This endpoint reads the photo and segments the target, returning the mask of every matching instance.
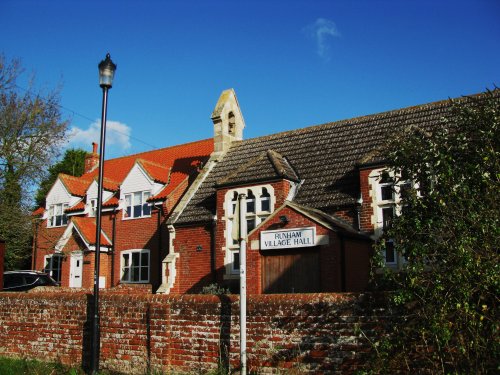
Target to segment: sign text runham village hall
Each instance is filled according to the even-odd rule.
[[[308,247],[315,246],[316,242],[316,235],[314,227],[308,227],[306,228],[300,228],[285,230],[262,231],[260,237],[260,246],[261,250],[272,249],[294,248],[301,247]]]

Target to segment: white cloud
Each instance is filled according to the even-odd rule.
[[[314,23],[304,28],[304,32],[315,41],[316,45],[316,52],[321,58],[325,60],[329,60],[331,56],[330,49],[330,40],[341,35],[337,29],[336,24],[331,20],[322,18],[318,18]]]
[[[130,139],[131,129],[128,125],[115,121],[107,121],[106,130],[106,148],[111,147],[118,152],[127,151],[131,146]],[[69,134],[69,147],[80,147],[86,150],[89,150],[92,142],[99,143],[100,141],[100,135],[101,123],[99,119],[94,122],[86,129],[81,129],[77,127],[71,128]]]

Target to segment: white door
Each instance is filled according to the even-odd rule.
[[[80,252],[75,252],[71,254],[70,267],[70,287],[77,288],[82,288],[82,274],[83,254]]]

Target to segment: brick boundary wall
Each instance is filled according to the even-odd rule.
[[[235,370],[239,364],[239,296],[181,295],[177,296],[104,292],[100,295],[101,333],[100,368],[131,374],[158,373],[204,373],[217,368],[219,364]],[[248,296],[247,338],[248,366],[249,372],[270,374],[281,373],[352,373],[366,367],[365,359],[371,348],[365,336],[372,338],[384,333],[384,325],[393,319],[384,306],[380,295],[347,293],[343,294],[309,294]],[[19,357],[59,362],[70,365],[89,367],[92,296],[87,292],[73,292],[59,288],[57,292],[39,291],[24,293],[0,293],[0,356]]]

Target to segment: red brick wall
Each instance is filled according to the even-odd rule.
[[[116,213],[114,256],[114,274],[113,285],[119,285],[121,274],[121,252],[125,250],[138,249],[150,249],[151,275],[150,283],[156,287],[161,283],[161,278],[158,265],[161,261],[159,251],[158,210],[152,210],[151,217],[131,220],[122,220],[122,211]],[[33,262],[35,269],[40,270],[44,268],[44,256],[53,254],[55,246],[67,227],[47,228],[47,221],[43,220],[39,225],[36,238],[36,257]],[[62,252],[67,256],[63,259],[61,282],[61,286],[69,286],[70,266],[70,252],[77,250],[87,251],[85,245],[73,235],[68,241]],[[93,287],[93,280],[95,252],[85,254],[83,270],[82,288]],[[106,276],[106,287],[111,287],[111,272],[112,262],[111,255],[101,252],[100,276]],[[102,229],[112,241],[113,231],[113,213],[105,212],[102,217]],[[164,224],[165,219],[162,215],[160,227],[162,234],[162,255],[167,254],[168,234]]]
[[[154,295],[125,295],[103,291],[100,298],[101,332],[101,368],[132,374],[142,374],[150,371],[202,373],[217,368],[218,362],[235,369],[239,364],[239,304],[237,296],[219,296],[188,295],[178,296]],[[304,294],[300,295],[279,295],[249,296],[248,301],[247,335],[248,371],[259,373],[281,372],[294,373],[337,373],[350,374],[366,366],[364,359],[371,347],[359,330],[371,338],[382,333],[388,317],[382,297],[368,294]],[[0,356],[18,357],[57,361],[72,365],[88,364],[90,322],[87,305],[92,302],[91,296],[83,293],[68,293],[59,288],[57,292],[0,293]]]
[[[373,213],[373,209],[372,205],[373,203],[373,199],[371,195],[371,186],[369,182],[369,175],[373,169],[364,169],[360,171],[360,187],[362,195],[363,201],[360,217],[361,219],[361,229],[368,233],[373,233],[374,231],[373,225],[371,221]]]
[[[176,263],[176,276],[174,288],[170,293],[199,293],[203,287],[214,282],[211,264],[212,260],[211,229],[209,225],[200,225],[187,227],[177,228],[174,243],[175,252],[181,254]]]

